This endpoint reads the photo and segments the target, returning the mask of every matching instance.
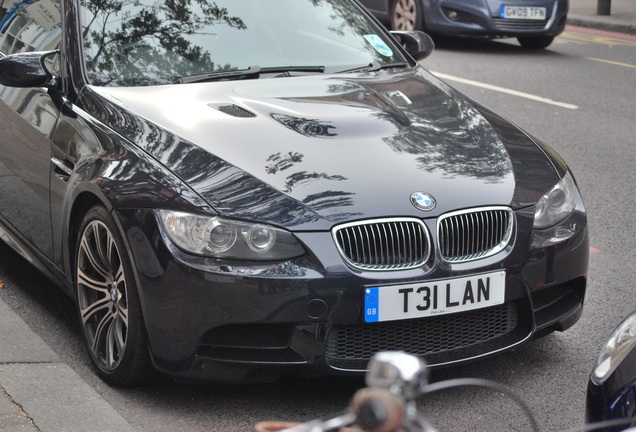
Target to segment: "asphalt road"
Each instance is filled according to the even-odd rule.
[[[636,196],[633,191],[636,180],[636,137],[633,124],[636,95],[636,38],[591,34],[569,29],[545,52],[527,52],[513,42],[444,42],[423,64],[456,88],[494,109],[556,149],[571,164],[588,208],[592,249],[586,306],[581,321],[565,333],[554,334],[497,357],[462,367],[433,372],[433,381],[459,377],[487,378],[506,385],[520,395],[534,412],[543,431],[566,431],[583,425],[585,388],[589,373],[601,344],[621,318],[636,308],[634,281],[636,277]],[[0,243],[0,280],[4,282],[0,295],[68,364],[106,399],[138,431],[251,431],[255,422],[266,419],[297,421],[329,416],[344,409],[352,393],[364,383],[358,379],[327,378],[310,380],[287,377],[271,384],[227,386],[214,385],[196,386],[177,385],[168,380],[140,389],[113,389],[95,377],[81,340],[72,302],[4,245]],[[529,424],[519,407],[501,394],[484,390],[461,390],[427,396],[418,400],[421,413],[441,431],[476,430],[490,431],[529,430]]]

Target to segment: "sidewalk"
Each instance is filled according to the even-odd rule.
[[[135,431],[118,412],[68,366],[60,362],[59,357],[27,325],[4,301],[0,300],[0,401],[0,432],[131,432]]]
[[[0,432],[107,432],[111,431],[128,432],[135,431],[118,412],[68,366],[60,362],[59,358],[0,298],[0,388]],[[610,16],[596,16],[597,0],[570,0],[569,25],[592,28],[608,31],[636,35],[636,0],[612,0]]]
[[[598,0],[570,0],[570,6],[567,23],[573,26],[585,27],[614,32],[636,35],[636,0],[611,0],[611,16],[601,16],[597,15],[597,8]]]

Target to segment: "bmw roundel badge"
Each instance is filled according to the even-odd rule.
[[[411,195],[410,199],[412,204],[417,208],[423,211],[430,211],[435,208],[436,202],[434,198],[430,195],[426,193],[416,192]]]

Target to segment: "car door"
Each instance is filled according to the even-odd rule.
[[[5,223],[17,230],[27,241],[50,259],[53,255],[50,217],[49,188],[51,164],[51,136],[54,131],[60,114],[45,88],[19,88],[0,85],[0,215]],[[2,56],[21,52],[54,50],[59,48],[62,33],[60,8],[56,0],[24,0],[3,3],[11,5],[4,12],[0,25],[0,52]],[[51,56],[46,68],[59,71],[59,56]]]

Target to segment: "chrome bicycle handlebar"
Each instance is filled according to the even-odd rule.
[[[353,397],[348,411],[341,415],[325,421],[315,421],[295,425],[277,422],[264,422],[257,424],[256,432],[330,432],[334,431],[393,432],[404,430],[411,432],[434,432],[434,428],[419,415],[416,408],[415,399],[423,394],[428,384],[428,369],[426,363],[420,358],[401,352],[380,352],[371,359],[365,379],[367,387],[357,391]]]

